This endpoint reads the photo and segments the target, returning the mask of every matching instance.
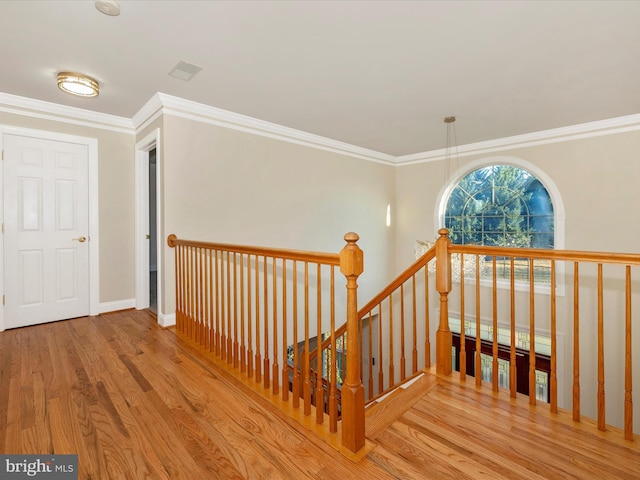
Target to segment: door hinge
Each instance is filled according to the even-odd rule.
[[[5,304],[5,296],[3,293],[2,298],[2,303],[4,307]]]
[[[5,225],[6,224],[2,223],[2,234],[6,233],[5,232]]]
[[[2,150],[2,159],[4,162],[4,150]]]

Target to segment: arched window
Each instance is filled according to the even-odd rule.
[[[549,178],[534,166],[527,166],[525,161],[509,157],[497,157],[490,163],[480,161],[460,176],[441,193],[439,224],[450,230],[450,238],[453,243],[526,248],[564,248],[563,230],[564,212],[559,193]],[[537,285],[550,284],[550,261],[536,260],[534,264],[534,277]],[[515,280],[524,281],[529,279],[529,262],[523,259],[515,259]],[[496,263],[498,279],[510,279],[509,259],[498,257]],[[481,258],[481,274],[484,279],[491,278],[493,268],[489,258]],[[563,269],[558,269],[559,275],[563,275]]]
[[[554,248],[554,207],[549,193],[540,180],[527,170],[513,165],[491,165],[475,169],[467,174],[451,189],[447,199],[444,215],[444,226],[450,230],[450,238],[453,243],[526,248]]]

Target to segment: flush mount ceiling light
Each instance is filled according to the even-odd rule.
[[[90,77],[78,73],[70,72],[59,72],[57,78],[57,84],[60,89],[66,92],[77,96],[86,97],[96,97],[99,93],[99,85],[97,81]]]
[[[120,7],[117,1],[113,0],[95,0],[95,7],[102,13],[106,15],[113,16],[118,16],[120,13]]]

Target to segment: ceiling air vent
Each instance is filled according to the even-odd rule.
[[[169,76],[183,80],[187,81],[191,80],[194,76],[202,70],[202,67],[184,61],[180,61],[169,73]]]

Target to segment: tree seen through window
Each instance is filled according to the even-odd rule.
[[[549,193],[540,181],[529,172],[518,167],[507,165],[493,165],[474,170],[463,177],[450,192],[446,205],[444,222],[453,243],[523,248],[554,248],[554,210]],[[528,268],[519,268],[518,278],[528,278]],[[506,263],[502,268],[501,278],[508,278]],[[542,271],[547,270],[544,265],[540,265]],[[536,276],[541,273],[536,266]]]

